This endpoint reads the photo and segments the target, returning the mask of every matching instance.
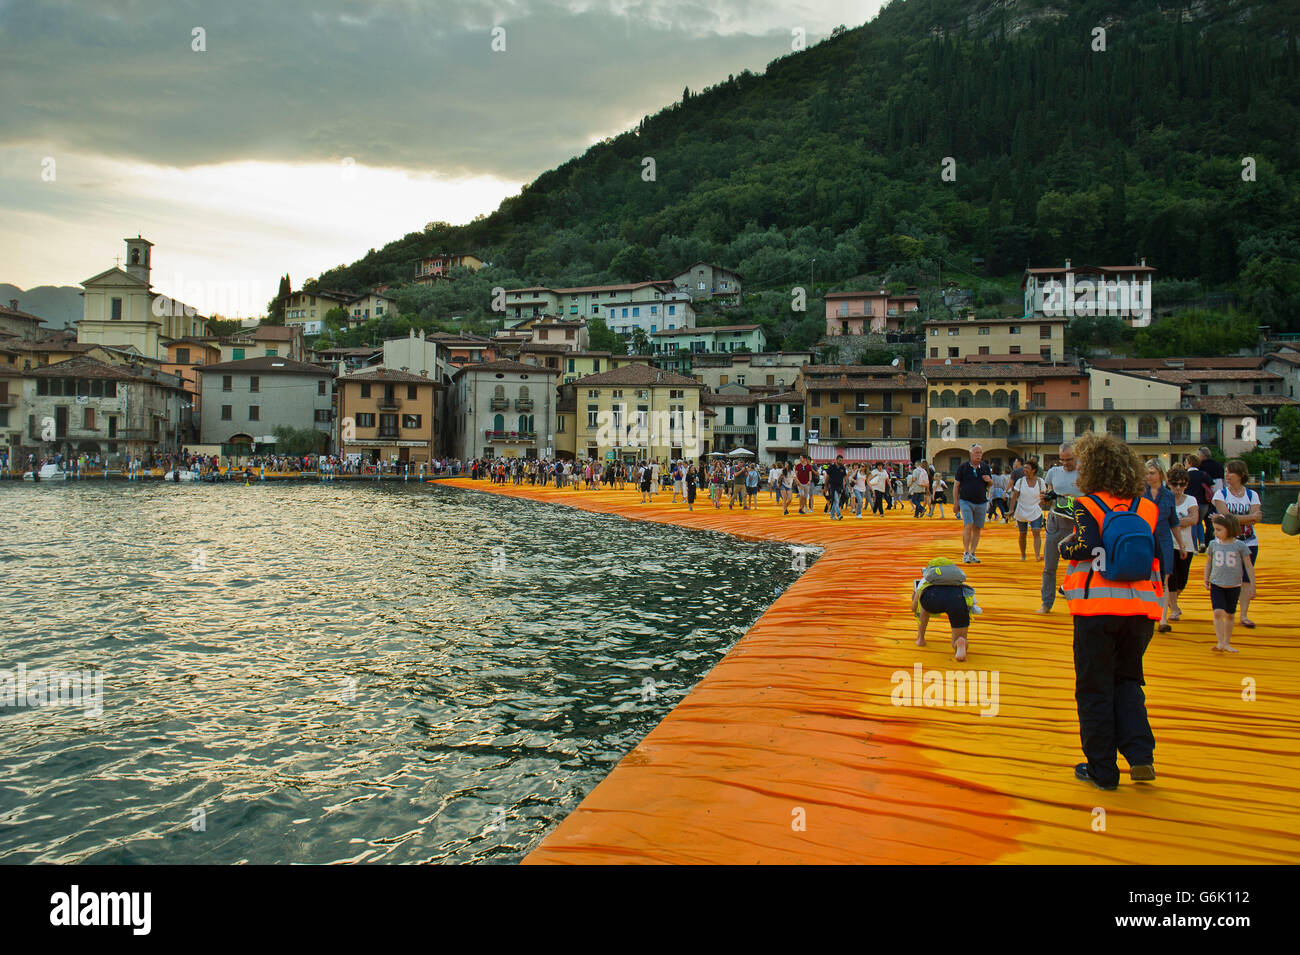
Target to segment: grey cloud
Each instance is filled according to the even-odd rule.
[[[584,150],[590,140],[619,130],[678,98],[684,85],[696,90],[747,68],[760,72],[768,61],[789,52],[788,30],[760,35],[763,5],[743,0],[724,5],[639,3],[622,16],[605,11],[573,12],[556,2],[474,5],[440,2],[355,3],[342,0],[243,2],[146,3],[135,0],[63,4],[40,0],[0,0],[0,81],[7,103],[0,115],[0,136],[9,143],[50,142],[55,148],[179,166],[234,160],[310,161],[353,156],[358,163],[459,175],[483,173],[524,181]],[[489,30],[498,21],[506,27],[507,52],[491,53]],[[191,52],[191,29],[205,28],[207,53]],[[753,20],[756,33],[714,32]]]

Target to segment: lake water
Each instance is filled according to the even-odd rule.
[[[1258,485],[1250,485],[1261,497],[1264,523],[1280,524],[1284,512],[1287,506],[1296,502],[1300,487],[1293,485],[1271,485],[1262,488]]]
[[[725,653],[794,576],[788,548],[435,486],[314,485],[188,486],[84,482],[62,485],[0,484],[1,671],[72,671],[99,671],[103,704],[0,706],[0,862],[162,863],[514,862],[538,843]]]

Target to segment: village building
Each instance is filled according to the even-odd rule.
[[[561,386],[561,398],[573,398],[574,430],[572,444],[576,457],[630,462],[645,459],[675,460],[682,458],[698,458],[714,449],[710,417],[701,406],[702,385],[694,379],[641,364],[629,364],[616,369],[586,377]]]
[[[828,461],[843,453],[846,462],[890,462],[902,464],[922,458],[925,444],[926,382],[921,375],[893,365],[809,365],[803,369],[802,382],[805,395],[805,415],[809,453],[814,461]]]
[[[320,432],[319,451],[331,451],[333,446],[331,371],[320,366],[275,356],[263,356],[206,365],[196,368],[201,384],[201,444],[211,447],[220,447],[222,455],[242,456],[258,451],[274,451],[277,427]]]
[[[919,296],[907,294],[895,295],[882,289],[877,291],[832,292],[825,295],[826,336],[878,334],[901,331],[906,321],[921,309]]]
[[[346,315],[351,296],[346,293],[314,290],[292,292],[285,301],[285,326],[299,328],[305,337],[323,334],[325,316],[334,309],[342,309]]]
[[[431,462],[441,449],[440,425],[438,411],[440,383],[428,377],[382,367],[363,369],[335,380],[338,452],[344,456],[359,455],[366,462],[382,461],[387,465],[408,465],[414,467]]]
[[[713,264],[700,261],[672,277],[671,281],[678,290],[685,293],[694,301],[712,301],[727,305],[739,305],[742,297],[742,276],[735,271]]]
[[[1018,317],[976,319],[943,319],[926,321],[922,325],[927,360],[979,360],[989,363],[1060,362],[1065,361],[1065,318],[1040,317],[1030,322]]]
[[[447,394],[447,441],[451,455],[463,459],[477,456],[496,458],[555,458],[557,370],[508,360],[462,366],[453,374],[451,387]]]
[[[134,349],[145,358],[160,361],[167,359],[166,341],[175,339],[207,336],[207,320],[185,304],[154,292],[151,282],[151,242],[138,236],[124,240],[127,247],[127,267],[115,267],[83,281],[83,316],[77,323],[77,342],[84,344],[94,344]]]
[[[1036,322],[1044,318],[1062,318],[1112,316],[1121,318],[1132,327],[1150,326],[1152,318],[1152,282],[1156,269],[1147,266],[1144,257],[1138,265],[1118,266],[1086,266],[1074,267],[1068,258],[1063,268],[1044,267],[1026,268],[1022,284],[1024,298],[1023,321]]]
[[[469,253],[440,253],[419,259],[415,265],[414,282],[420,285],[431,285],[438,281],[450,279],[450,271],[454,268],[464,268],[475,272],[486,265],[479,257]]]
[[[165,454],[181,450],[180,416],[186,393],[180,379],[146,363],[111,363],[91,354],[81,355],[25,371],[24,401],[27,420],[21,443],[12,460],[18,461],[27,453],[49,457],[57,453],[72,456],[82,453],[98,454],[117,464],[136,456],[148,460],[154,453]]]

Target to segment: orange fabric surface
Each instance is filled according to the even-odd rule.
[[[1300,856],[1300,627],[1294,620],[1300,549],[1273,524],[1260,527],[1262,591],[1250,608],[1258,629],[1234,632],[1237,656],[1211,652],[1215,637],[1198,555],[1174,632],[1157,635],[1145,656],[1148,708],[1156,738],[1156,781],[1103,792],[1074,778],[1072,766],[1082,760],[1073,692],[1072,625],[1062,597],[1050,615],[1037,615],[1041,564],[1019,559],[1014,525],[989,524],[980,546],[981,565],[963,566],[985,612],[973,618],[968,659],[954,661],[946,619],[931,620],[926,647],[915,647],[916,623],[909,608],[912,581],[933,556],[961,557],[961,522],[951,519],[912,519],[909,509],[833,522],[825,514],[784,516],[763,490],[758,512],[716,510],[702,493],[692,514],[661,490],[653,504],[640,504],[637,491],[573,491],[455,479],[439,483],[754,538],[826,548],[823,555],[779,598],[727,655],[528,857],[527,863],[1128,863],[1293,862]],[[934,705],[895,705],[896,674],[914,675],[919,663],[923,672],[974,671],[998,678],[996,714],[950,700]],[[1243,700],[1243,681],[1253,681],[1255,699]]]

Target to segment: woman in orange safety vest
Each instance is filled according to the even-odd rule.
[[[1074,624],[1073,648],[1076,676],[1076,696],[1082,748],[1088,760],[1075,766],[1075,776],[1108,791],[1118,788],[1117,751],[1126,757],[1132,781],[1154,781],[1153,753],[1155,742],[1146,711],[1142,659],[1160,617],[1164,597],[1160,574],[1156,538],[1158,512],[1155,503],[1143,496],[1145,465],[1129,445],[1110,435],[1085,434],[1075,445],[1079,470],[1074,533],[1060,542],[1060,555],[1069,562],[1063,588]],[[1153,565],[1148,579],[1125,581],[1108,580],[1100,573],[1106,554],[1101,535],[1106,510],[1088,496],[1094,495],[1113,511],[1128,510],[1137,497],[1136,513],[1151,527]]]

